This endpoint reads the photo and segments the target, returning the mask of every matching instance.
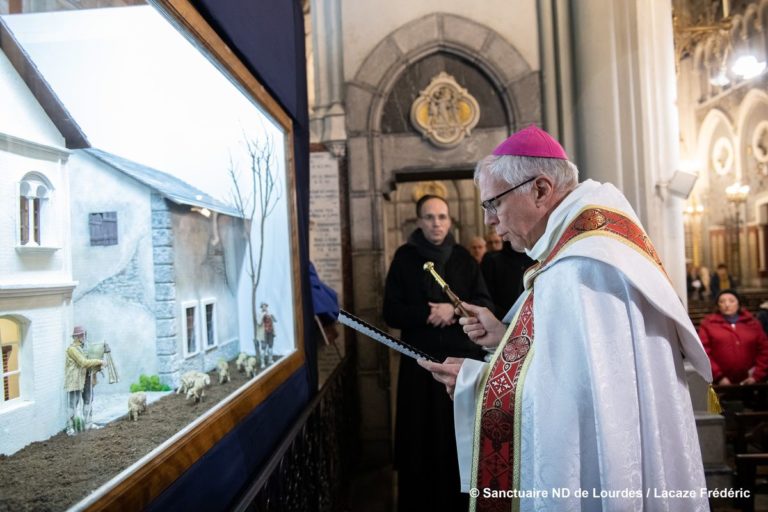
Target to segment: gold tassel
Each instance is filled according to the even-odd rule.
[[[708,388],[708,412],[712,414],[718,414],[722,413],[722,408],[718,397],[711,383]]]

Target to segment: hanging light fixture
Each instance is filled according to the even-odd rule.
[[[691,4],[681,0],[676,2],[677,7],[673,11],[673,19],[675,42],[676,64],[694,54],[696,47],[703,41],[714,36],[714,54],[720,63],[720,67],[716,74],[710,76],[709,82],[715,86],[724,87],[730,84],[732,77],[737,77],[742,80],[748,80],[756,77],[766,71],[766,61],[760,61],[752,54],[739,52],[735,61],[733,43],[731,39],[731,31],[734,25],[734,21],[731,15],[730,0],[722,0],[722,17],[717,17],[717,4],[710,4],[711,8],[703,10],[695,20],[689,9]]]
[[[746,80],[756,77],[763,73],[766,68],[766,61],[758,61],[754,55],[741,55],[734,63],[731,68],[731,71],[735,74]]]

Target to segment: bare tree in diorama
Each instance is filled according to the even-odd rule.
[[[246,241],[248,260],[246,270],[251,282],[251,308],[254,336],[253,341],[257,358],[260,354],[259,342],[256,337],[259,315],[257,293],[261,277],[265,242],[264,236],[267,218],[271,215],[281,196],[280,182],[276,164],[274,142],[270,136],[265,136],[264,140],[255,140],[244,137],[244,144],[248,154],[248,178],[242,183],[236,166],[230,155],[229,175],[233,186],[232,194],[236,209],[243,219],[243,236]],[[253,222],[258,222],[258,237],[254,241]]]

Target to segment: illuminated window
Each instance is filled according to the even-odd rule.
[[[11,320],[4,318],[0,318],[0,351],[2,355],[2,366],[0,376],[2,379],[2,392],[0,395],[0,403],[20,398],[20,381],[21,377],[20,360],[20,330],[17,323]]]

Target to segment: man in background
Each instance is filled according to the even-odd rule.
[[[486,253],[486,241],[482,237],[476,236],[470,240],[469,251],[472,256],[477,262],[478,264],[482,262],[483,258]]]
[[[485,238],[486,242],[487,252],[491,252],[500,251],[502,248],[502,238],[493,230],[489,230],[486,234]]]
[[[423,270],[425,262],[433,262],[436,271],[459,297],[471,302],[491,306],[479,266],[466,249],[456,242],[451,232],[452,223],[447,202],[439,196],[425,195],[416,203],[417,228],[396,252],[386,278],[383,315],[387,325],[401,330],[401,340],[443,361],[446,357],[483,358],[485,352],[466,337],[457,321],[452,304],[430,274]],[[398,511],[423,511],[430,510],[466,512],[469,498],[460,491],[452,405],[443,385],[438,383],[411,358],[400,357],[398,380],[395,431],[395,468],[398,473]]]

